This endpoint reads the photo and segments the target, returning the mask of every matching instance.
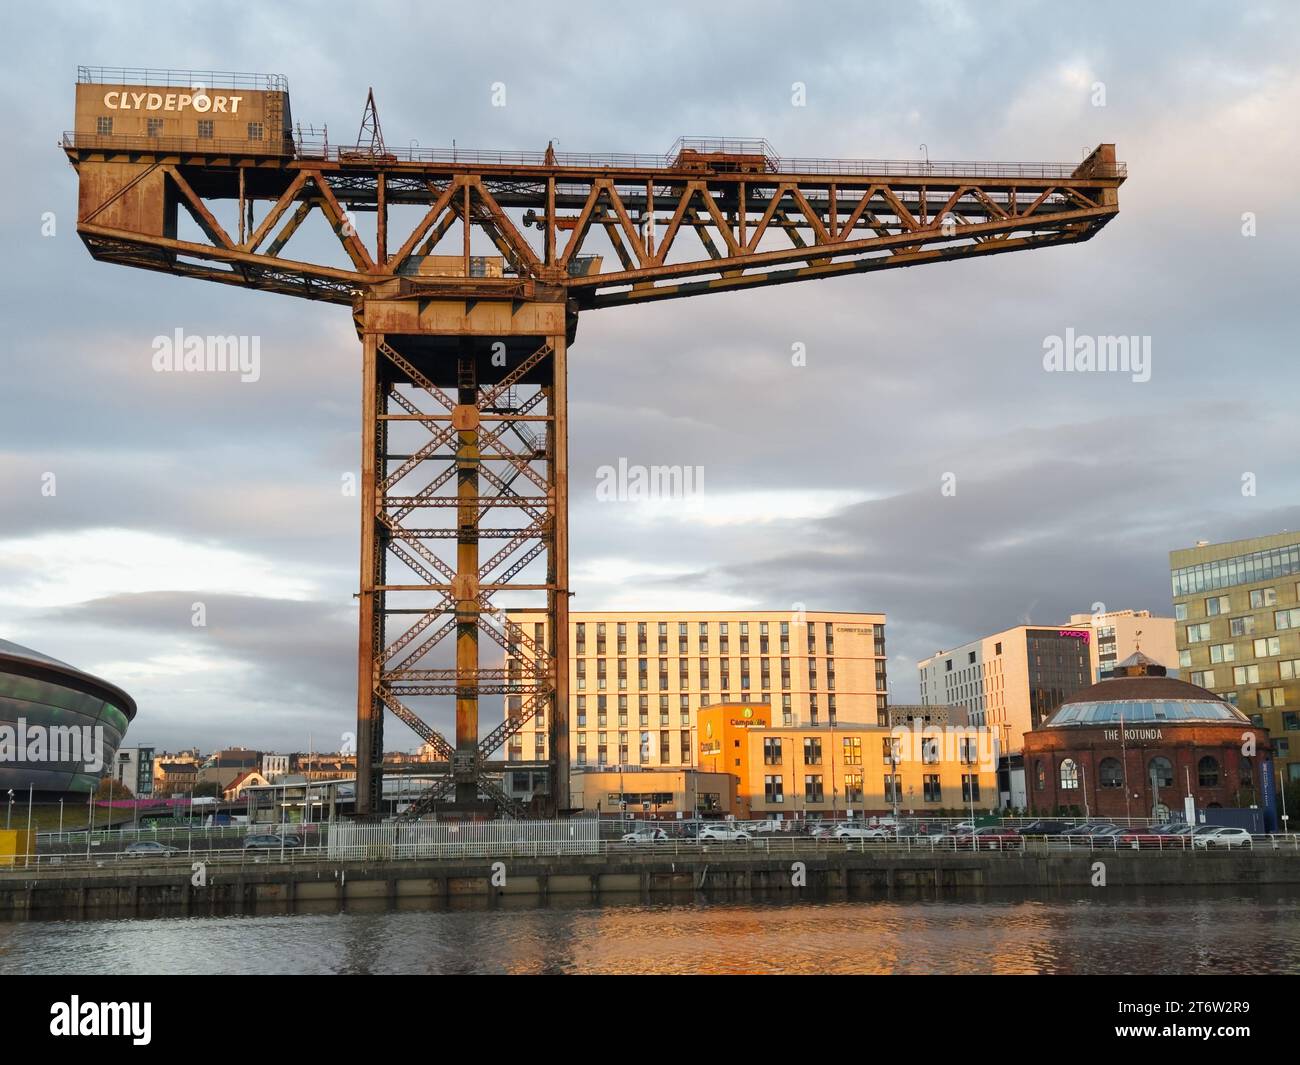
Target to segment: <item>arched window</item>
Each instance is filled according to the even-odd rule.
[[[1036,790],[1040,791],[1045,790],[1045,780],[1046,776],[1044,763],[1041,759],[1036,762]]]
[[[1250,762],[1244,758],[1239,761],[1239,775],[1240,783],[1244,786],[1253,786],[1253,774]]]
[[[1120,762],[1116,759],[1108,757],[1102,760],[1098,767],[1098,778],[1099,786],[1103,788],[1119,788],[1123,786],[1123,769]]]
[[[1201,787],[1217,787],[1220,779],[1220,767],[1218,761],[1210,756],[1205,756],[1198,762],[1198,771],[1199,783]]]
[[[1078,765],[1071,759],[1067,758],[1060,764],[1060,790],[1073,790],[1079,787]]]
[[[1174,779],[1172,764],[1168,759],[1158,755],[1148,763],[1148,773],[1154,788],[1168,788],[1173,786]]]

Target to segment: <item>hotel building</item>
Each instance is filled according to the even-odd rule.
[[[841,721],[834,725],[774,725],[767,704],[730,703],[711,706],[700,711],[700,765],[705,771],[732,774],[737,780],[734,813],[740,819],[846,818],[898,813],[908,815],[972,809],[980,813],[998,805],[996,748],[992,736],[958,728],[955,735],[942,725],[889,728],[886,724]]]
[[[885,724],[886,716],[886,659],[883,614],[806,611],[684,612],[574,612],[570,614],[569,708],[570,754],[573,771],[619,765],[652,768],[680,768],[698,765],[698,714],[703,706],[736,701],[771,706],[771,720],[783,726],[830,725],[842,720]],[[539,712],[512,738],[507,748],[509,760],[535,763],[548,757],[545,716]],[[545,646],[547,618],[541,611],[511,611],[508,616],[539,646]],[[506,656],[506,670],[522,673],[524,650]],[[524,781],[513,781],[507,772],[507,788],[520,795]]]
[[[1278,773],[1283,782],[1300,780],[1300,750],[1290,748],[1292,733],[1300,733],[1300,533],[1294,532],[1217,544],[1200,543],[1193,548],[1170,551],[1172,590],[1177,628],[1177,654],[1180,667],[1192,683],[1209,690],[1247,715],[1253,724],[1269,729]]]

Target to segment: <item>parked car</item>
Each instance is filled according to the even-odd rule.
[[[276,850],[301,848],[302,842],[298,836],[290,835],[268,834],[254,834],[246,837],[243,844],[244,849]]]
[[[975,827],[974,823],[970,821],[963,821],[951,827],[946,834],[955,835],[967,834],[974,831]]]
[[[1194,847],[1206,849],[1253,847],[1253,838],[1250,832],[1243,828],[1202,825],[1198,827],[1192,835],[1192,843]]]
[[[894,839],[894,834],[891,829],[884,827],[872,827],[859,823],[842,823],[833,830],[833,839],[882,841]]]
[[[726,825],[711,824],[700,827],[698,838],[701,842],[706,841],[720,841],[724,842],[747,841],[752,838],[749,832],[742,829],[730,827]]]
[[[1081,839],[1089,837],[1102,836],[1121,831],[1117,826],[1102,822],[1086,822],[1068,829],[1061,833],[1062,836],[1074,839]]]
[[[165,857],[181,853],[181,848],[165,844],[159,841],[138,841],[125,846],[123,853],[128,856],[137,857],[158,856]]]
[[[621,836],[621,842],[637,844],[644,843],[656,843],[669,840],[667,834],[662,828],[654,827],[638,828]]]
[[[1130,829],[1123,832],[1119,839],[1120,843],[1130,845],[1136,850],[1145,847],[1162,849],[1169,848],[1185,848],[1190,846],[1191,826],[1181,823],[1170,823],[1143,829]]]
[[[976,829],[972,832],[954,834],[951,838],[956,849],[996,850],[1024,849],[1024,838],[1014,830],[998,826],[988,826]]]
[[[1073,822],[1054,820],[1040,819],[1017,827],[1017,831],[1022,837],[1029,836],[1051,836],[1060,835],[1075,827]]]

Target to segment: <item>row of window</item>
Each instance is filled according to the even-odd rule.
[[[1300,572],[1300,544],[1264,550],[1230,558],[1174,569],[1171,574],[1173,597],[1177,598],[1201,592],[1278,578]]]
[[[806,804],[821,804],[826,801],[824,780],[822,774],[806,774],[803,779],[803,799]],[[785,803],[784,778],[779,775],[765,775],[764,780],[764,799],[767,804],[780,805]],[[943,793],[939,774],[924,774],[922,785],[922,800],[927,803],[937,804],[943,802]],[[850,774],[843,777],[844,789],[844,802],[848,805],[863,802],[863,776]],[[978,803],[980,799],[980,782],[977,774],[963,774],[961,778],[962,803]],[[891,774],[883,777],[885,802],[890,804],[903,803],[901,776]]]
[[[1117,758],[1104,758],[1097,766],[1097,786],[1103,788],[1122,788],[1125,783],[1123,766]],[[1171,788],[1174,783],[1173,765],[1168,758],[1157,756],[1150,760],[1147,767],[1149,780],[1154,788]],[[1218,787],[1221,779],[1221,766],[1216,758],[1206,755],[1199,760],[1197,768],[1198,780],[1201,787]],[[1059,765],[1059,786],[1061,790],[1075,790],[1081,787],[1082,776],[1080,764],[1067,757]],[[1035,769],[1035,790],[1046,790],[1046,767],[1044,761],[1038,760]],[[1249,784],[1251,780],[1251,768],[1245,761],[1239,763],[1242,784]]]
[[[807,674],[808,690],[815,691],[820,687],[833,692],[836,687],[836,672],[833,660],[828,660],[824,676],[820,676],[811,659]],[[585,660],[576,660],[573,676],[575,691],[587,691],[589,678]],[[606,659],[596,659],[595,689],[604,692],[610,686]],[[635,688],[639,691],[652,691],[647,661],[642,658],[637,672]],[[632,687],[625,659],[619,659],[616,674],[616,690],[627,691]],[[713,686],[713,676],[707,660],[701,660],[698,677],[699,689],[707,693]],[[740,691],[748,691],[755,687],[747,659],[742,661],[738,675]],[[718,675],[719,686],[725,696],[732,687],[732,672],[727,661],[723,659]],[[661,660],[653,690],[662,692],[670,689],[670,677],[665,661]],[[880,692],[886,688],[887,678],[884,661],[877,661],[875,673],[875,689]],[[765,658],[758,675],[759,685],[764,691],[771,687],[772,675]],[[792,690],[792,679],[787,660],[783,660],[779,686],[785,691]],[[678,689],[690,688],[689,673],[684,659],[678,672]],[[510,679],[518,679],[522,674],[518,660],[512,660],[509,671]]]
[[[1251,636],[1258,630],[1257,619],[1254,615],[1244,615],[1230,619],[1229,630],[1232,637]],[[1300,607],[1274,612],[1274,628],[1280,631],[1300,628]],[[1188,644],[1202,643],[1212,639],[1210,622],[1189,623],[1185,628]],[[1233,645],[1221,644],[1212,647],[1229,648]],[[1256,640],[1257,647],[1261,642]],[[1273,637],[1274,643],[1278,639]]]
[[[213,139],[215,130],[214,120],[208,119],[199,119],[196,123],[196,135],[198,139]],[[157,138],[163,136],[164,120],[160,118],[147,118],[146,123],[146,135],[151,138]],[[98,135],[111,136],[114,132],[114,119],[110,116],[99,116],[96,121],[96,131]],[[246,124],[247,140],[260,142],[264,137],[264,125],[260,122],[250,122]]]
[[[710,625],[716,625],[719,650],[724,655],[730,653],[731,622],[697,622],[696,626],[697,640],[697,653],[708,654],[710,647]],[[577,622],[574,628],[575,653],[580,656],[587,654],[588,622]],[[636,622],[636,645],[638,654],[649,654],[649,622]],[[596,654],[603,655],[607,653],[608,622],[594,623]],[[659,655],[669,654],[669,622],[657,622],[656,644]],[[628,654],[628,623],[619,621],[615,624],[617,655]],[[736,622],[740,654],[750,654],[750,622]],[[677,625],[678,654],[689,654],[689,623],[680,621]],[[825,654],[834,655],[834,624],[826,621],[823,625],[822,640]],[[769,622],[758,622],[759,653],[770,654]],[[780,654],[790,654],[790,622],[779,622]],[[806,627],[807,650],[816,654],[818,644],[817,623],[807,622]],[[883,632],[877,629],[874,633],[874,654],[883,657],[885,653]],[[539,622],[535,626],[538,643],[542,640],[543,625]]]
[[[691,731],[682,729],[679,735],[679,764],[691,764]],[[671,744],[671,732],[662,730],[659,735],[658,756],[659,764],[670,764]],[[618,733],[617,759],[614,764],[623,765],[632,764],[629,755],[629,737],[627,733]],[[602,733],[597,735],[596,754],[596,764],[601,766],[610,765],[608,738]],[[650,733],[644,732],[639,734],[638,763],[649,764],[651,750]],[[588,765],[588,752],[587,737],[579,732],[575,752],[575,762],[579,765]]]

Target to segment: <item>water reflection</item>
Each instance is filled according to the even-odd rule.
[[[1272,892],[1109,889],[1103,894],[1027,897],[995,894],[806,902],[775,901],[643,903],[634,897],[595,905],[575,897],[540,906],[524,900],[462,901],[452,907],[353,905],[344,913],[326,906],[250,916],[12,922],[0,924],[0,973],[243,973],[255,957],[255,970],[276,973],[1007,973],[1292,973],[1300,970],[1300,893],[1290,889]]]

